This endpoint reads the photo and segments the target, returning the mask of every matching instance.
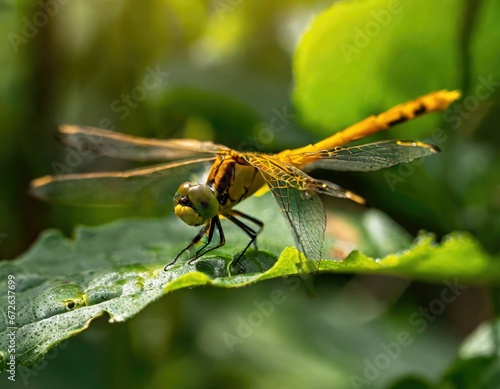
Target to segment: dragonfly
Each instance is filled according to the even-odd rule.
[[[413,140],[386,140],[354,146],[344,146],[349,143],[431,112],[443,111],[461,95],[459,91],[439,90],[398,105],[380,114],[371,116],[317,143],[273,154],[239,151],[212,142],[189,139],[156,139],[133,136],[98,128],[72,125],[60,125],[57,137],[65,144],[82,152],[136,161],[155,161],[161,164],[126,171],[68,174],[41,177],[32,181],[30,190],[33,195],[47,201],[78,205],[105,205],[128,204],[146,201],[165,205],[173,202],[173,213],[188,225],[201,227],[196,236],[164,267],[166,271],[187,251],[201,245],[189,259],[189,265],[207,253],[226,244],[221,219],[227,219],[242,230],[249,238],[247,245],[230,261],[229,266],[235,261],[244,269],[239,260],[252,244],[257,248],[256,238],[265,225],[258,219],[233,208],[238,204],[267,186],[272,193],[287,223],[297,248],[311,261],[321,260],[326,222],[326,213],[320,194],[351,200],[360,204],[366,203],[362,197],[333,183],[312,177],[309,173],[317,169],[370,172],[438,153],[439,149],[431,144]],[[179,184],[200,171],[209,171],[204,180]]]

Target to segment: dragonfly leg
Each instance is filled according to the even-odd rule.
[[[207,223],[192,240],[188,245],[179,252],[173,260],[173,261],[167,264],[164,268],[166,272],[167,268],[175,264],[178,259],[184,252],[188,250],[202,239],[202,238],[206,233],[207,229],[209,228],[211,223]]]
[[[228,213],[233,216],[238,216],[242,218],[246,219],[250,221],[259,227],[257,231],[255,231],[242,223],[245,227],[250,229],[255,235],[257,235],[262,231],[264,227],[264,223],[262,221],[240,211],[234,210],[232,210]],[[256,236],[253,239],[253,243],[256,250],[258,250]],[[246,229],[237,224],[238,226],[244,230]],[[249,236],[252,238],[251,234]]]
[[[250,238],[249,242],[244,249],[240,252],[238,256],[230,265],[231,266],[233,262],[238,265],[241,271],[245,272],[246,269],[240,261],[242,257],[253,242],[257,250],[257,247],[255,243],[258,233],[262,230],[263,226],[262,222],[252,217],[237,211],[231,211],[233,212],[224,214],[225,217],[243,230]],[[260,227],[257,232],[250,227],[245,224],[234,216],[235,214],[248,219],[256,224]]]
[[[197,251],[195,257],[189,260],[187,264],[192,264],[195,260],[209,252],[222,246],[225,244],[225,238],[220,221],[219,217],[215,215],[207,225],[209,225],[208,230],[208,239],[206,243]],[[214,233],[216,227],[219,234],[219,239],[220,237],[219,243],[215,246],[211,247],[205,251],[205,248],[211,243]]]

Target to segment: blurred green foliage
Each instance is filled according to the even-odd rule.
[[[42,229],[57,227],[69,235],[77,224],[94,225],[129,216],[162,216],[170,211],[139,206],[133,209],[91,209],[42,205],[26,195],[29,180],[62,168],[76,172],[128,168],[125,162],[79,156],[60,146],[50,136],[58,123],[107,126],[123,132],[145,136],[210,138],[233,147],[268,152],[307,144],[366,116],[436,88],[459,88],[465,95],[457,119],[425,118],[395,129],[387,137],[428,139],[438,125],[446,132],[446,141],[439,145],[443,153],[407,170],[390,170],[405,179],[392,191],[384,172],[365,174],[336,174],[327,178],[359,193],[413,234],[424,228],[440,236],[455,230],[470,231],[490,254],[500,250],[500,177],[498,87],[476,106],[474,100],[481,77],[498,82],[500,31],[497,21],[499,2],[494,0],[461,0],[401,2],[403,8],[348,64],[338,45],[343,41],[353,44],[357,31],[375,20],[369,9],[386,9],[388,3],[374,0],[359,1],[328,10],[314,21],[315,16],[332,5],[329,1],[283,0],[174,0],[140,3],[129,1],[84,2],[79,0],[34,2],[6,0],[0,4],[0,33],[5,37],[0,52],[0,172],[3,184],[0,188],[0,258],[12,258],[25,251]],[[454,360],[461,341],[479,323],[493,316],[491,300],[498,306],[498,290],[490,300],[485,290],[469,287],[439,315],[428,321],[425,330],[419,333],[408,319],[440,297],[443,287],[378,277],[315,276],[315,297],[311,298],[292,280],[276,280],[240,290],[199,289],[179,291],[157,302],[126,324],[109,325],[101,319],[86,333],[57,348],[33,371],[19,369],[17,386],[46,387],[69,381],[73,387],[277,387],[352,387],[352,375],[363,377],[364,371],[403,330],[412,334],[413,343],[369,382],[382,387],[411,374],[414,387],[439,383],[448,365]],[[267,300],[274,289],[285,290],[286,300],[230,352],[221,334],[235,332],[256,310],[255,302]],[[331,65],[329,77],[316,71],[322,94],[306,94],[300,83],[300,60]],[[265,138],[263,129],[285,108],[296,116],[280,131]],[[492,383],[498,373],[489,369],[491,354],[473,361]],[[307,115],[319,108],[331,111],[331,122],[312,120]],[[295,46],[312,22],[311,29],[293,61]],[[159,69],[157,84],[145,84],[145,76]],[[458,372],[449,374],[448,387],[459,386]],[[305,108],[302,97],[313,104]],[[298,78],[292,77],[292,62]]]

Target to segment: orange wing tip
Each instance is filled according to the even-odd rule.
[[[362,205],[366,205],[366,200],[360,196],[359,196],[352,192],[348,191],[346,191],[346,197],[351,200],[357,203]]]
[[[53,181],[53,177],[48,175],[33,180],[31,181],[30,186],[31,189],[36,189],[49,183]]]
[[[78,144],[82,141],[76,141],[72,139],[74,135],[92,136],[117,138],[136,139],[136,137],[130,136],[125,135],[108,130],[100,128],[88,126],[82,126],[70,124],[62,124],[58,126],[55,136],[64,143],[68,142]]]
[[[79,127],[75,125],[66,124],[62,124],[58,126],[58,132],[62,134],[74,134],[78,132]]]
[[[75,145],[74,135],[80,132],[81,127],[74,125],[66,124],[62,124],[58,126],[57,131],[53,133],[54,138],[60,143],[72,147],[77,147],[76,143]]]
[[[30,195],[40,199],[46,199],[46,197],[43,192],[43,187],[50,183],[54,180],[52,176],[45,176],[38,178],[31,181],[30,186],[28,192]]]
[[[438,153],[441,151],[437,146],[422,142],[418,141],[397,141],[397,144],[400,145],[406,146],[421,147],[427,148],[430,152],[434,153]]]

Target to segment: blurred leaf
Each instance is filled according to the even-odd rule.
[[[173,88],[162,95],[155,107],[158,122],[155,128],[168,128],[170,133],[159,137],[181,137],[199,139],[209,139],[217,142],[224,141],[226,145],[236,148],[240,148],[245,146],[239,146],[245,139],[251,135],[252,131],[261,121],[257,113],[241,101],[229,97],[225,95],[201,90],[185,88]]]
[[[189,227],[182,227],[180,221],[172,218],[155,220],[125,220],[98,227],[76,229],[75,241],[67,240],[59,231],[51,230],[44,232],[36,244],[18,260],[0,262],[1,302],[7,304],[7,275],[15,275],[17,319],[14,325],[2,322],[1,332],[5,335],[7,325],[17,327],[16,359],[19,364],[33,366],[48,350],[59,342],[86,329],[93,319],[107,313],[112,323],[126,320],[163,295],[178,289],[206,285],[228,288],[239,287],[272,278],[303,274],[306,268],[316,272],[335,273],[387,274],[424,280],[457,284],[457,280],[477,283],[500,282],[500,269],[468,234],[452,234],[439,246],[430,234],[423,235],[407,250],[378,259],[371,258],[355,250],[343,261],[327,260],[303,263],[296,248],[284,246],[290,245],[290,236],[278,209],[268,194],[260,198],[250,198],[241,208],[253,214],[262,215],[270,228],[263,231],[258,244],[266,251],[249,251],[244,259],[245,274],[228,276],[226,266],[245,243],[247,238],[233,229],[226,228],[227,245],[212,255],[207,255],[193,266],[182,263],[165,272],[162,267],[170,261],[185,243]],[[385,220],[383,215],[368,212],[356,219],[337,221],[343,231],[350,227],[361,240],[374,229],[382,228],[388,236],[403,235],[400,241],[391,238],[378,242],[380,248],[365,242],[368,252],[381,253],[389,248],[402,247],[408,236],[398,226]],[[326,247],[338,245],[342,238],[329,227]],[[7,336],[1,336],[0,353],[5,367],[7,353]],[[6,317],[7,308],[3,305],[2,310]]]
[[[378,113],[402,102],[437,89],[456,89],[459,85],[459,69],[456,64],[456,53],[457,47],[449,44],[456,35],[463,5],[461,1],[436,2],[432,1],[404,2],[388,2],[384,0],[341,2],[336,4],[318,16],[298,47],[294,59],[294,71],[296,82],[294,100],[304,122],[312,128],[318,127],[323,129],[323,133],[350,125],[371,114]],[[437,120],[436,116],[409,125],[414,127],[410,134],[429,135],[426,129],[435,127]],[[416,63],[421,70],[422,74],[415,74]],[[430,22],[431,18],[440,19],[434,23]],[[443,19],[442,14],[448,15]]]
[[[500,387],[500,363],[498,351],[498,339],[495,339],[495,333],[500,334],[500,319],[492,323],[484,323],[480,326],[463,342],[459,353],[459,357],[449,368],[437,386],[430,386],[419,381],[412,377],[407,377],[399,380],[390,387],[391,389],[402,388],[450,388],[473,389],[477,388],[488,389],[495,389]]]
[[[479,8],[477,25],[477,29],[474,33],[472,38],[470,55],[471,65],[471,82],[475,81],[477,77],[487,77],[492,76],[493,80],[498,81],[500,77],[500,71],[498,64],[500,61],[500,53],[498,50],[500,39],[500,31],[496,22],[495,16],[500,12],[500,3],[495,0],[483,0],[476,3],[472,2],[470,6]],[[490,134],[495,135],[495,131]],[[472,90],[469,92],[478,92]]]
[[[500,319],[490,323],[484,323],[473,332],[463,343],[459,353],[459,357],[453,364],[445,375],[441,383],[442,387],[471,389],[476,388],[492,389],[500,387],[500,368],[499,339],[495,339],[495,335],[500,334]]]
[[[427,382],[419,378],[413,377],[406,377],[402,379],[401,379],[389,386],[389,389],[431,389],[435,387],[431,385]]]
[[[320,271],[352,272],[371,274],[375,273],[409,277],[421,280],[439,282],[450,281],[450,278],[460,278],[460,282],[484,283],[491,282],[498,283],[500,279],[500,268],[497,258],[490,258],[470,235],[463,233],[454,233],[447,236],[440,245],[436,244],[433,234],[422,234],[410,249],[405,251],[401,254],[392,254],[380,259],[374,259],[366,256],[358,251],[353,251],[346,260],[341,262],[329,261],[321,261],[320,266]]]
[[[459,353],[460,358],[465,360],[480,357],[487,357],[498,356],[500,352],[498,345],[500,341],[500,318],[493,323],[489,322],[485,322],[475,329],[473,333],[468,336],[468,338],[463,341]]]
[[[473,389],[477,388],[488,389],[497,389],[500,385],[500,368],[498,359],[494,357],[476,357],[471,359],[463,360],[460,359],[453,364],[450,370],[446,375],[444,379],[441,383],[441,387],[452,388]]]

